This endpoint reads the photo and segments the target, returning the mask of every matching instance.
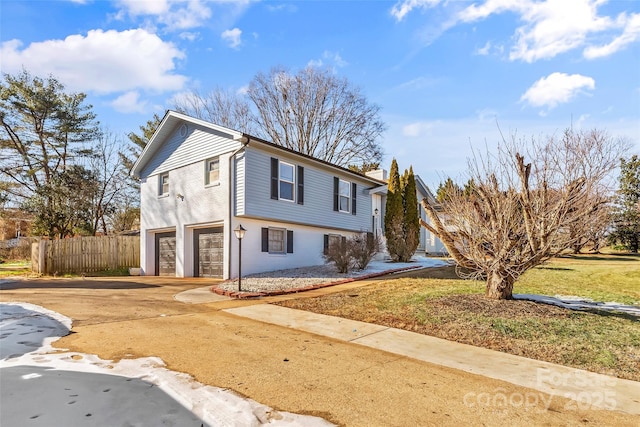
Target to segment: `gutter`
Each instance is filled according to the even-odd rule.
[[[235,137],[234,140],[241,142],[242,146],[230,154],[228,168],[229,172],[228,179],[228,228],[229,226],[228,235],[228,246],[229,250],[228,255],[228,268],[229,276],[228,280],[231,280],[231,276],[232,258],[231,254],[233,230],[231,229],[233,213],[232,214],[233,204],[233,183],[232,179],[234,170],[233,171],[232,164],[233,160],[239,152],[244,150],[251,140],[250,136],[243,133],[239,137]]]

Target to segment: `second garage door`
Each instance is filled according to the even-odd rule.
[[[194,230],[194,276],[199,277],[203,277],[222,278],[223,274],[223,227],[214,227]]]

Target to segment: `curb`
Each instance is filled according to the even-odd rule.
[[[335,281],[306,286],[304,287],[281,290],[254,292],[249,292],[220,289],[218,284],[210,289],[211,291],[216,294],[238,299],[244,299],[259,298],[269,296],[277,296],[297,293],[319,289],[357,281],[369,279],[395,273],[411,270],[423,268],[421,265],[388,270],[350,278],[342,279]]]

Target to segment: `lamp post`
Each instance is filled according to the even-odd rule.
[[[246,230],[246,229],[243,228],[241,224],[239,224],[234,230],[235,235],[239,242],[239,246],[238,267],[238,281],[239,279],[238,291],[241,292],[241,268],[242,240],[245,234]]]
[[[374,237],[377,237],[378,223],[378,219],[377,219],[379,211],[378,208],[375,208],[374,213]]]

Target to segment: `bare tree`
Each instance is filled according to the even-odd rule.
[[[600,204],[591,214],[584,217],[570,226],[568,232],[571,233],[574,242],[571,247],[574,254],[579,254],[584,248],[593,252],[598,253],[606,239],[611,223],[611,207],[609,203],[605,204]],[[602,200],[597,197],[596,200]]]
[[[422,225],[440,238],[462,271],[467,271],[470,277],[486,279],[486,296],[493,299],[511,299],[515,281],[525,272],[573,245],[577,237],[569,232],[570,228],[592,215],[609,200],[610,174],[616,167],[617,160],[628,147],[623,140],[614,140],[602,131],[578,132],[568,130],[559,138],[551,136],[543,141],[533,139],[528,142],[514,138],[501,144],[495,157],[476,157],[469,161],[469,178],[475,183],[467,195],[458,185],[448,196],[446,202],[436,207],[423,200],[422,204],[433,225],[421,220]]]
[[[217,87],[205,96],[195,91],[193,91],[182,95],[175,100],[174,108],[179,112],[195,117],[232,129],[251,134],[255,132],[253,118],[250,106],[247,100],[236,93]]]
[[[103,130],[94,147],[94,155],[87,161],[87,167],[96,175],[96,187],[91,199],[91,230],[94,235],[100,231],[104,234],[108,234],[108,218],[115,213],[122,199],[123,194],[127,189],[127,177],[121,173],[119,162],[120,158],[118,150],[122,147],[122,142],[108,130]]]
[[[257,111],[256,119],[259,130],[266,138],[279,145],[345,167],[351,164],[361,164],[381,161],[382,150],[378,138],[386,128],[379,116],[380,107],[367,101],[364,95],[346,79],[337,77],[330,70],[307,67],[294,75],[282,68],[274,68],[267,74],[259,73],[252,81],[249,87],[248,94]]]
[[[331,70],[308,67],[294,74],[283,68],[274,68],[267,74],[259,73],[252,79],[247,92],[247,97],[219,88],[204,96],[195,91],[183,95],[176,100],[174,107],[177,111],[230,128],[254,135],[290,149],[345,167],[364,170],[380,162],[382,158],[382,149],[378,139],[386,128],[379,115],[380,107],[367,101],[365,96],[345,78],[336,77]]]

